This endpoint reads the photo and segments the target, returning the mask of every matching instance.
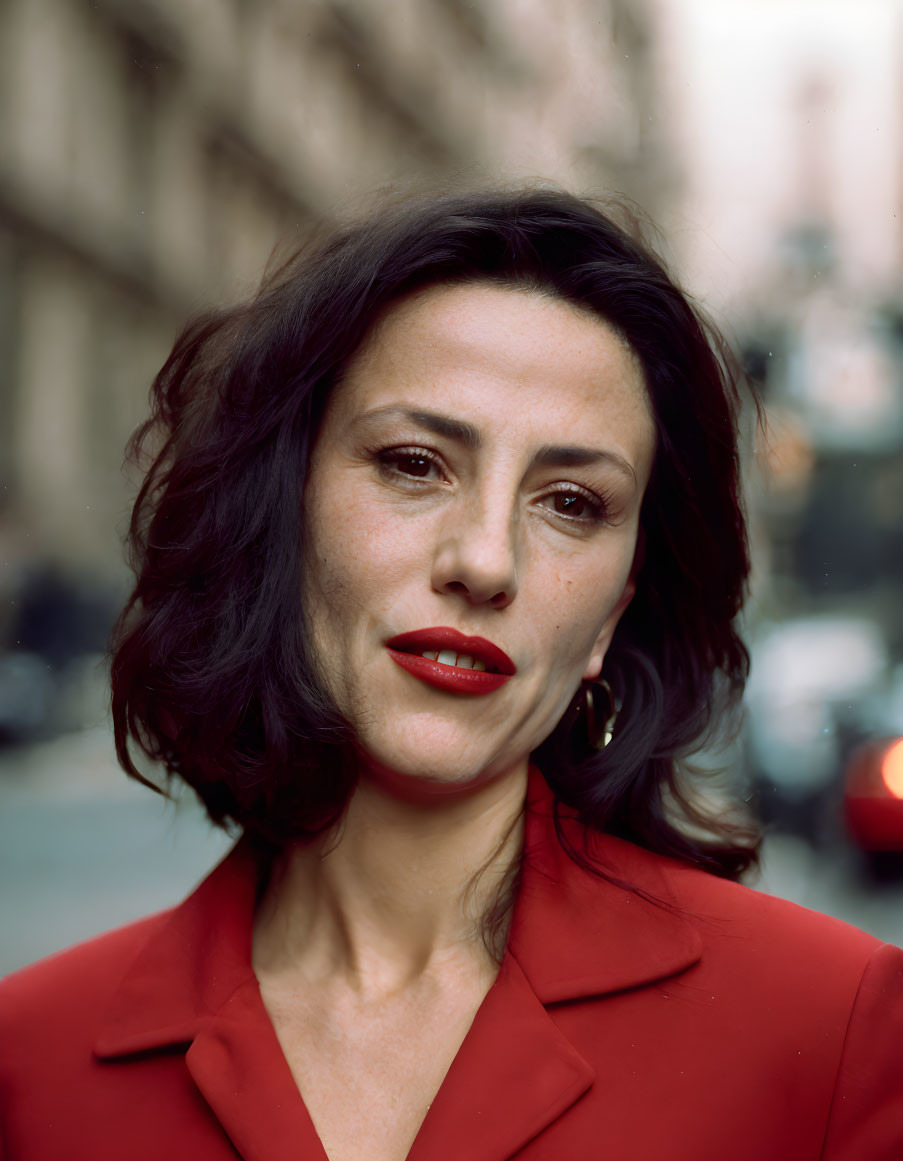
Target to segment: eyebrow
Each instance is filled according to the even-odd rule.
[[[403,418],[442,437],[451,439],[470,450],[479,450],[483,441],[478,429],[467,422],[433,412],[396,405],[390,405],[373,410],[361,418],[366,421],[385,418]],[[531,460],[531,466],[552,467],[581,467],[604,463],[610,464],[624,474],[636,485],[637,479],[635,470],[629,462],[617,453],[610,450],[589,448],[575,445],[554,445],[548,444],[539,448]]]

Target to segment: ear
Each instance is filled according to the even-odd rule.
[[[636,582],[633,570],[625,585],[621,595],[615,607],[610,614],[594,644],[589,661],[582,677],[584,681],[596,680],[600,675],[604,659],[610,645],[614,632],[621,617],[626,610],[636,591]]]

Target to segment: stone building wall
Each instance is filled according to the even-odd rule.
[[[522,176],[556,180],[578,190],[621,188],[655,211],[674,178],[649,115],[655,87],[650,55],[654,29],[634,0],[275,0],[0,0],[0,578],[0,594],[15,594],[33,562],[48,562],[85,577],[124,577],[118,538],[130,496],[120,468],[124,442],[145,409],[148,385],[180,323],[192,310],[251,290],[276,242],[290,243],[312,224],[365,203],[368,191]]]

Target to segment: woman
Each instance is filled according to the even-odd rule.
[[[677,763],[742,689],[747,657],[733,627],[748,569],[736,463],[737,395],[716,344],[658,262],[598,207],[558,193],[527,191],[412,202],[348,229],[286,267],[252,303],[200,319],[184,332],[154,385],[154,414],[137,441],[160,440],[131,525],[138,584],[120,625],[113,661],[113,703],[119,759],[138,778],[129,740],[197,790],[212,818],[244,832],[238,846],[184,905],[23,971],[0,989],[2,1139],[8,1157],[422,1159],[810,1159],[875,1161],[903,1152],[903,953],[850,928],[731,883],[754,858],[754,843],[737,827],[702,820]]]

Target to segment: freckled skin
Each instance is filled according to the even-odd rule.
[[[510,774],[524,777],[529,753],[551,732],[582,680],[598,676],[615,627],[633,592],[632,571],[640,506],[654,456],[655,431],[639,363],[617,333],[593,314],[538,294],[483,285],[428,288],[394,306],[371,333],[330,399],[305,492],[305,516],[313,550],[303,585],[316,651],[331,693],[355,727],[368,766],[447,792]],[[399,632],[445,625],[492,640],[514,660],[518,672],[502,689],[483,697],[465,697],[426,686],[393,662],[384,643]],[[481,447],[474,449],[398,417],[382,420],[377,413],[394,405],[463,420],[478,430]],[[628,463],[626,472],[607,462],[589,467],[535,466],[537,449],[552,444],[606,449]],[[570,486],[607,498],[608,519],[570,523],[556,510],[553,490]],[[378,457],[387,448],[415,449],[431,455],[427,475],[412,480],[407,459],[387,467]]]

